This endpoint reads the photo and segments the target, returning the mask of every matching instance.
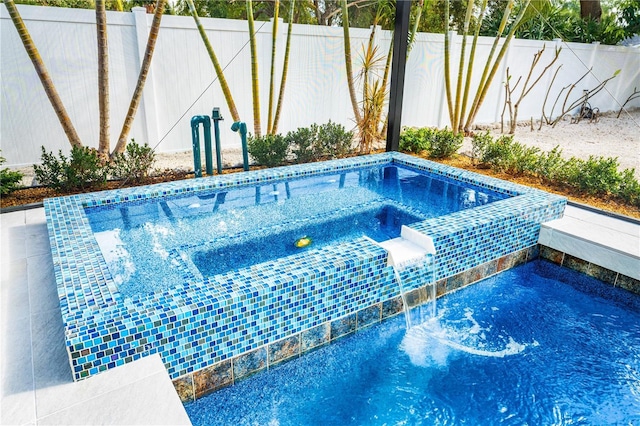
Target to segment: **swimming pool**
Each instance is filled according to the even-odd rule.
[[[438,299],[437,316],[407,331],[401,316],[380,324],[302,357],[186,405],[186,409],[194,425],[221,424],[268,424],[291,425],[331,424],[350,425],[377,424],[634,424],[640,421],[640,297],[631,293],[605,284],[585,275],[542,261],[534,261],[485,280],[473,286]]]
[[[426,189],[416,190],[414,196],[385,200],[375,206],[373,217],[386,208],[407,223],[403,229],[413,238],[429,240],[436,252],[427,268],[409,268],[402,273],[404,288],[424,300],[423,285],[437,281],[444,293],[526,260],[535,247],[541,223],[561,216],[566,201],[561,197],[398,153],[388,153],[319,163],[262,170],[143,187],[76,195],[45,200],[45,208],[68,353],[75,381],[154,353],[160,354],[184,401],[191,400],[291,356],[294,351],[303,352],[338,336],[395,314],[400,311],[398,285],[385,248],[366,236],[309,249],[287,256],[273,258],[235,270],[204,272],[192,261],[199,253],[210,251],[227,234],[225,228],[199,227],[199,237],[173,246],[164,245],[167,263],[176,265],[174,277],[159,288],[129,293],[121,291],[123,284],[111,270],[95,235],[101,231],[90,223],[88,212],[97,208],[116,213],[124,228],[136,229],[136,223],[147,223],[147,211],[138,217],[135,210],[151,201],[161,222],[150,222],[152,227],[206,210],[222,209],[233,204],[231,195],[219,195],[237,189],[254,188],[244,200],[264,212],[275,212],[287,195],[286,183],[303,177],[322,178],[335,174],[334,188],[341,186],[340,176],[368,168],[406,168],[436,177],[443,192],[458,181],[478,190],[501,195],[493,202],[487,204],[481,195],[473,199],[460,190],[449,202],[470,203],[470,208],[458,211],[442,210],[434,216],[421,211],[418,204]],[[325,197],[316,190],[313,199],[349,204],[352,209],[362,208],[366,203],[341,198]],[[332,215],[334,204],[314,203],[315,209],[327,208],[326,214]],[[156,247],[153,240],[141,245],[151,254]],[[379,196],[367,186],[370,202]]]

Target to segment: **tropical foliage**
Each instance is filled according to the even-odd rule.
[[[6,195],[19,188],[19,183],[23,177],[22,173],[18,171],[14,171],[7,168],[0,168],[0,195]],[[0,166],[6,162],[6,159],[0,155]]]

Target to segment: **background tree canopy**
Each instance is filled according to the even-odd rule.
[[[516,31],[515,38],[550,40],[558,38],[571,42],[591,43],[595,41],[613,45],[640,32],[640,0],[533,0],[522,23]],[[348,0],[350,27],[368,28],[375,20],[384,29],[391,29],[393,25],[393,13],[384,13],[380,19],[380,10],[394,10],[395,0]],[[302,0],[297,2],[294,23],[338,26],[342,24],[340,5],[338,0]],[[234,19],[247,19],[245,0],[194,0],[198,16]],[[422,14],[418,31],[423,32],[440,33],[444,31],[444,10],[445,0],[413,0],[412,15],[416,16],[419,3],[423,6]],[[498,28],[507,0],[489,0],[487,11],[481,30],[481,35],[494,36]],[[19,0],[15,3],[74,8],[95,8],[95,0]],[[461,33],[468,0],[449,0],[450,28]],[[274,0],[254,1],[254,20],[268,20],[274,16]],[[129,10],[135,6],[148,6],[154,3],[143,0],[108,0],[106,6],[110,10]],[[170,14],[189,15],[186,0],[178,0],[172,5],[168,4],[165,13]],[[290,0],[281,0],[279,16],[286,16],[290,6]],[[522,3],[518,0],[512,17],[516,16]],[[481,0],[475,0],[475,7],[479,10]]]

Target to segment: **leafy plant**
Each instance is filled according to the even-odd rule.
[[[551,151],[541,153],[538,158],[536,170],[537,174],[551,180],[555,180],[561,178],[563,171],[566,166],[566,160],[562,158],[562,151],[559,146],[555,146]]]
[[[433,132],[432,138],[429,151],[429,156],[432,158],[447,158],[454,154],[463,144],[463,135],[459,133],[455,134],[452,130],[446,128],[441,130],[437,130]]]
[[[127,145],[124,153],[115,155],[112,161],[111,170],[112,177],[119,179],[124,179],[136,182],[139,182],[149,175],[152,166],[155,160],[155,152],[148,144],[140,145],[136,143],[134,139]]]
[[[288,144],[290,147],[296,163],[305,163],[315,161],[319,159],[320,155],[317,151],[317,130],[318,126],[315,125],[310,128],[300,128],[295,131],[289,132],[286,137]]]
[[[19,183],[23,177],[22,173],[18,171],[14,171],[7,168],[2,168],[0,171],[0,195],[6,195],[19,188],[18,182]],[[4,164],[6,161],[5,157],[0,156],[0,165]]]
[[[473,134],[472,139],[472,149],[471,153],[472,155],[472,161],[476,164],[480,163],[484,152],[489,144],[491,144],[494,140],[488,130],[484,133]]]
[[[625,169],[622,174],[620,179],[619,186],[619,196],[624,200],[629,203],[633,205],[640,206],[640,184],[634,175],[634,169]]]
[[[338,158],[343,157],[349,154],[353,151],[353,132],[347,130],[340,124],[329,121],[329,122],[317,127],[317,152],[325,158]],[[316,124],[312,125],[312,129]]]
[[[580,160],[576,161],[577,171],[570,176],[569,184],[589,194],[608,193],[617,194],[621,178],[618,169],[618,159],[610,157],[608,158],[590,156],[588,160]]]
[[[271,135],[267,134],[259,137],[250,137],[248,141],[248,152],[259,164],[268,167],[274,167],[284,164],[288,156],[289,146],[288,140],[282,135]]]
[[[106,181],[109,170],[108,165],[101,160],[96,150],[91,148],[73,146],[70,158],[65,157],[60,149],[58,159],[52,152],[48,153],[43,145],[42,149],[42,165],[34,165],[35,176],[40,183],[57,191],[61,191],[65,192],[77,190],[83,190],[91,187],[103,185]]]
[[[429,151],[431,147],[431,141],[435,130],[431,128],[425,127],[423,128],[404,128],[400,135],[399,144],[399,150],[404,152],[419,153],[423,151]]]

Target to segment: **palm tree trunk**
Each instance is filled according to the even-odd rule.
[[[291,0],[289,15],[289,23],[288,27],[285,51],[284,61],[279,93],[278,101],[272,128],[272,133],[275,134],[277,133],[278,124],[283,101],[284,97],[284,93],[288,69],[289,61],[290,47],[291,43],[293,19],[294,17],[295,0]]]
[[[278,17],[280,4],[279,0],[275,0],[274,9],[272,35],[272,52],[271,59],[270,82],[269,92],[268,109],[267,130],[267,134],[272,134],[273,118],[273,105],[275,77],[276,46],[278,26]]]
[[[251,64],[252,86],[253,109],[254,125],[254,134],[257,138],[261,136],[260,102],[259,95],[259,85],[258,62],[254,22],[252,4],[252,0],[246,0],[247,17],[248,21],[250,42]]]
[[[460,123],[464,119],[469,96],[469,92],[471,84],[471,78],[472,76],[475,57],[476,48],[480,30],[486,10],[488,2],[488,0],[483,0],[483,1],[479,17],[477,22],[469,58],[465,83],[464,93],[461,106],[460,119]]]
[[[114,153],[122,153],[125,149],[129,132],[137,111],[142,95],[147,76],[149,71],[152,58],[160,27],[161,21],[165,6],[167,0],[157,0],[152,23],[149,34],[144,57],[139,74],[138,80],[132,96],[128,111],[119,136],[118,141],[114,149]]]
[[[361,116],[358,105],[355,90],[352,66],[351,52],[349,30],[348,10],[347,5],[347,0],[341,0],[342,11],[343,29],[346,72],[350,98],[355,118],[356,123],[361,123]]]
[[[454,115],[451,86],[450,75],[450,58],[449,35],[449,0],[444,0],[445,8],[444,48],[444,66],[445,90],[450,122],[453,127],[454,125]]]
[[[526,0],[516,18],[513,22],[510,30],[494,63],[488,76],[484,83],[479,86],[478,91],[468,118],[465,124],[465,131],[469,131],[482,104],[492,81],[503,58],[507,50],[509,44],[521,22],[524,15],[529,5],[530,0]]]
[[[456,90],[454,108],[454,120],[452,124],[452,130],[454,134],[459,133],[461,127],[460,123],[462,120],[460,112],[461,112],[461,98],[463,74],[464,74],[465,58],[466,44],[471,16],[474,5],[474,1],[468,1],[463,29],[461,49],[460,57]],[[472,62],[473,58],[470,57],[469,61]]]
[[[109,155],[110,148],[109,135],[109,86],[107,24],[106,19],[105,0],[96,0],[96,12],[98,68],[98,92],[99,112],[100,116],[99,121],[100,135],[99,139],[98,152],[101,156],[105,157]]]
[[[72,123],[41,57],[21,17],[13,0],[3,0],[15,27],[28,55],[43,86],[45,92],[71,145],[75,147],[82,147],[82,143]]]
[[[392,32],[392,35],[385,65],[381,87],[385,92],[385,97],[388,97],[387,85],[391,67],[394,41]],[[386,135],[388,126],[388,120],[386,117],[383,121],[382,116],[382,110],[380,110],[380,115],[378,118],[378,122],[382,122],[382,127],[379,133],[382,139]],[[407,57],[409,53],[408,51]]]
[[[421,18],[422,13],[424,8],[424,0],[418,0],[416,8],[416,16],[412,27],[409,36],[409,42],[407,48],[407,58],[411,50],[415,41],[415,36],[417,33]]]
[[[186,0],[188,7],[197,27],[213,65],[222,90],[233,120],[236,122],[240,121],[240,117],[224,74],[223,70],[211,45],[197,14],[193,0]]]

